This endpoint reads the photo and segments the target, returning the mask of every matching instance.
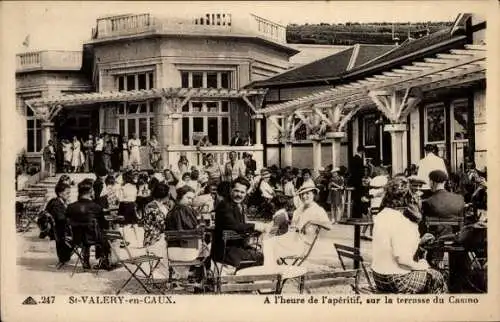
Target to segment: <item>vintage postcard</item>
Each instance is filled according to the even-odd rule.
[[[498,163],[499,5],[497,1],[346,1],[12,2],[2,2],[1,95],[1,317],[2,321],[212,321],[397,320],[498,320],[498,215]]]

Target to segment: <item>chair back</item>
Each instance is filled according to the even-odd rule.
[[[314,228],[314,234],[313,239],[309,245],[308,249],[305,252],[293,265],[299,266],[308,258],[318,239],[321,231],[323,229],[327,231],[331,230],[331,225],[328,223],[317,221],[312,220],[307,222],[306,223],[302,228],[303,232],[309,226],[313,226]]]
[[[165,238],[167,242],[171,241],[186,240],[192,240],[203,239],[204,235],[204,229],[196,229],[192,230],[184,230],[172,231],[174,230],[166,231],[164,232]]]
[[[348,258],[359,262],[362,270],[364,273],[370,287],[370,288],[374,288],[375,284],[371,277],[365,264],[365,262],[358,248],[348,246],[335,243],[334,242],[334,246],[338,255],[339,260],[343,269],[346,270],[346,266],[343,258]],[[359,274],[356,278],[356,288],[358,288],[359,278]]]
[[[257,275],[229,275],[220,277],[220,284],[219,293],[247,292],[251,292],[265,290],[271,290],[270,293],[279,294],[281,293],[281,274],[259,274]]]

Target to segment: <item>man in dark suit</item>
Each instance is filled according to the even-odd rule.
[[[247,170],[251,170],[254,174],[255,173],[257,168],[256,163],[257,162],[253,159],[251,154],[246,152],[244,152],[243,155],[245,165]]]
[[[244,145],[244,141],[243,138],[240,137],[240,132],[236,130],[235,135],[231,140],[230,143],[231,146],[242,146]]]
[[[245,214],[245,208],[243,204],[250,184],[246,179],[239,177],[231,183],[231,189],[230,198],[219,203],[216,209],[215,222],[215,226],[211,251],[212,259],[216,262],[226,263],[239,269],[251,266],[258,266],[263,264],[263,254],[247,244],[249,243],[244,239],[232,240],[228,241],[224,250],[223,231],[230,230],[234,231],[240,234],[250,233],[256,231],[264,231],[265,228],[263,224],[259,223],[254,224],[246,223]],[[252,263],[244,263],[244,261],[252,261]]]
[[[66,216],[68,219],[72,230],[73,238],[73,245],[77,245],[82,247],[83,266],[85,270],[90,268],[90,245],[96,245],[96,259],[101,258],[105,259],[103,265],[107,267],[107,260],[109,253],[108,247],[102,242],[101,233],[101,229],[106,228],[107,224],[105,220],[102,207],[93,201],[93,180],[89,179],[85,179],[78,184],[78,201],[69,205],[66,211]]]
[[[55,188],[56,197],[50,200],[49,201],[46,206],[45,211],[51,215],[54,220],[55,226],[55,235],[57,256],[59,261],[57,267],[59,268],[69,261],[71,256],[71,250],[65,241],[66,237],[68,234],[68,222],[65,214],[70,195],[70,185],[63,183],[58,183]]]
[[[364,156],[365,150],[363,146],[358,146],[357,150],[357,154],[353,157],[350,165],[349,174],[350,174],[349,181],[350,186],[354,188],[354,190],[352,193],[352,211],[352,217],[357,218],[361,218],[363,210],[361,199],[363,194],[363,186],[362,179],[364,175],[365,168],[364,161]]]
[[[465,204],[463,196],[445,190],[445,184],[448,179],[447,174],[441,170],[435,170],[430,172],[429,177],[429,181],[432,194],[429,198],[423,200],[422,205],[423,221],[424,223],[428,217],[446,220],[463,219]],[[431,227],[427,230],[437,238],[443,235],[454,233],[451,225],[439,225],[437,226]]]

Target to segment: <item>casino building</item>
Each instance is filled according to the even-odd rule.
[[[186,155],[191,164],[200,165],[202,153],[213,153],[221,164],[225,161],[229,150],[252,153],[259,167],[277,164],[319,169],[328,165],[347,165],[359,145],[365,146],[368,158],[378,159],[398,173],[422,157],[424,144],[435,143],[452,170],[462,168],[466,159],[474,159],[480,169],[486,166],[486,108],[485,104],[486,68],[485,20],[474,15],[460,14],[451,28],[416,39],[406,41],[397,46],[358,45],[336,49],[333,54],[298,67],[290,61],[300,50],[287,44],[285,27],[252,14],[240,16],[224,13],[210,13],[188,19],[154,16],[150,14],[122,15],[97,19],[89,40],[80,52],[56,51],[27,52],[17,55],[16,91],[19,126],[26,135],[24,146],[31,160],[40,160],[41,150],[50,138],[84,137],[103,132],[130,137],[135,134],[145,142],[155,133],[160,142],[162,157],[168,164],[176,164],[181,155]],[[252,136],[253,146],[229,147],[229,141],[236,131]],[[208,136],[212,146],[197,149],[196,145],[202,136]],[[142,168],[150,168],[144,156]]]

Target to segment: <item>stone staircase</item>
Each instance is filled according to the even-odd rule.
[[[24,195],[30,198],[36,198],[44,195],[46,200],[55,197],[55,187],[58,181],[62,174],[58,174],[54,177],[49,177],[44,179],[37,183],[31,184],[19,191],[18,190],[18,195]],[[74,183],[71,189],[71,201],[76,201],[77,197],[77,184],[84,179],[89,178],[95,179],[95,175],[87,173],[72,173],[68,174]]]

